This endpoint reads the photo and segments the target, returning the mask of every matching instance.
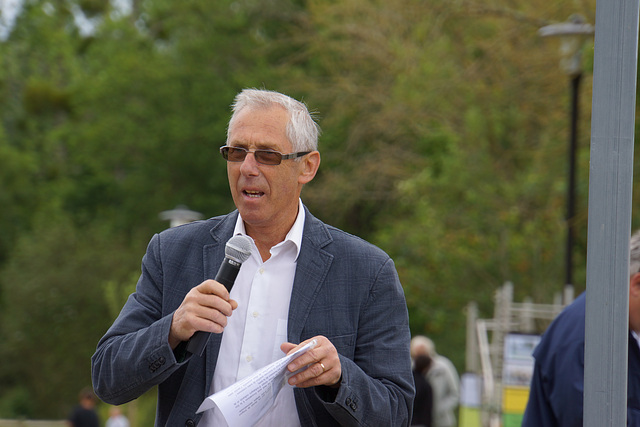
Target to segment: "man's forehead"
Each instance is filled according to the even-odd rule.
[[[283,148],[287,148],[291,145],[287,137],[287,133],[288,115],[285,109],[277,104],[273,104],[273,106],[260,108],[252,107],[248,107],[239,112],[236,119],[230,124],[228,144],[230,145],[249,148],[271,148],[276,147]]]

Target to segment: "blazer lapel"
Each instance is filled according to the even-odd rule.
[[[321,290],[322,284],[328,272],[333,260],[333,256],[322,248],[332,242],[332,238],[324,224],[311,215],[305,206],[306,216],[301,249],[299,254],[291,297],[288,319],[288,341],[294,343],[299,343],[301,339],[301,334],[314,301]]]
[[[203,280],[211,279],[215,279],[221,263],[225,256],[225,249],[226,243],[232,236],[238,214],[237,210],[228,215],[214,227],[210,231],[214,243],[203,246],[203,269],[204,275]],[[204,399],[209,393],[222,338],[222,334],[210,334],[210,336],[203,356],[205,367],[205,393]]]
[[[182,405],[185,409],[184,413],[193,414],[202,402],[208,395],[220,345],[221,334],[211,334],[202,358],[193,354],[187,365],[178,394],[178,400],[173,405]],[[215,278],[224,254],[226,241],[231,237],[237,216],[237,212],[230,214],[223,218],[211,229],[212,243],[203,246],[203,280]],[[200,419],[201,413],[195,417],[196,422]],[[167,425],[174,425],[171,418]],[[205,378],[201,375],[205,371]],[[213,360],[213,363],[207,362]]]

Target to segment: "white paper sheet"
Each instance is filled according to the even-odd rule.
[[[293,360],[315,346],[317,343],[315,339],[295,352],[280,359],[262,368],[251,375],[220,391],[206,398],[196,412],[199,413],[217,406],[225,418],[229,426],[251,426],[265,414],[273,404],[279,391],[284,386],[290,387],[287,382],[292,374],[288,372],[287,365]]]

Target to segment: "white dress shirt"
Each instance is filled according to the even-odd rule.
[[[271,257],[264,263],[252,238],[252,252],[250,258],[243,263],[230,294],[232,299],[238,301],[238,307],[229,318],[223,333],[220,350],[209,395],[222,390],[285,355],[280,349],[280,345],[287,341],[287,323],[290,299],[295,273],[297,259],[301,245],[305,214],[301,200],[299,203],[298,216],[284,241],[271,248]],[[292,387],[286,384],[280,391],[272,408],[254,426],[300,426]],[[224,418],[218,409],[214,408],[205,412],[198,426],[227,426]],[[246,235],[243,221],[239,214],[234,233]]]

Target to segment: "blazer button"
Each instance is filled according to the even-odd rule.
[[[191,419],[187,419],[186,423],[185,421],[185,426],[188,427],[195,427],[195,422]]]

